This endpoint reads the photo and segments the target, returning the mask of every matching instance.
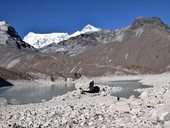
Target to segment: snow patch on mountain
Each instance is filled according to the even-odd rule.
[[[38,34],[31,32],[26,35],[23,40],[29,44],[33,46],[38,49],[51,44],[52,43],[58,43],[64,40],[66,40],[72,37],[73,37],[83,34],[93,32],[100,31],[101,29],[88,24],[89,25],[87,25],[80,31],[78,31],[70,35],[67,33],[56,33],[42,34]]]

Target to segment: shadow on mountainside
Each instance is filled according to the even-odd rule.
[[[0,87],[9,86],[13,86],[13,84],[0,77]]]

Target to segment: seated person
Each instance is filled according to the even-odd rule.
[[[91,81],[89,84],[89,91],[83,91],[82,93],[86,92],[89,93],[99,93],[100,89],[98,86],[94,86],[94,81]]]

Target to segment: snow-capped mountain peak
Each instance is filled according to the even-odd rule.
[[[25,36],[23,40],[33,46],[38,49],[48,45],[55,42],[56,43],[60,42],[69,38],[69,37],[68,33],[56,33],[42,34],[38,34],[31,32],[29,33]]]
[[[86,33],[100,31],[102,29],[98,28],[97,28],[89,24],[85,26],[81,31],[77,31],[70,35],[70,38],[73,37]]]
[[[102,29],[98,28],[97,28],[89,24],[87,25],[83,28],[81,32],[86,33],[87,32],[91,32],[100,31]]]
[[[42,34],[38,34],[31,32],[26,35],[23,40],[29,44],[33,46],[38,49],[48,45],[52,43],[58,43],[64,40],[66,40],[72,37],[74,37],[82,34],[91,32],[100,31],[101,29],[88,24],[89,25],[87,25],[80,31],[78,31],[70,35],[67,33],[56,33]]]
[[[6,21],[0,21],[0,26],[4,26],[6,23],[7,25]]]

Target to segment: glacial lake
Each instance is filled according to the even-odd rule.
[[[54,97],[65,94],[74,90],[75,90],[75,88],[74,84],[57,84],[59,85],[41,86],[43,85],[37,86],[30,86],[32,85],[26,86],[17,86],[1,87],[0,90],[0,97],[6,98],[8,104],[16,105],[32,103],[39,103],[51,100]],[[136,97],[137,97],[141,94],[138,92],[133,90],[137,89],[148,88],[153,87],[151,86],[145,85],[137,81],[140,81],[138,80],[125,80],[123,81],[113,81],[99,82],[95,82],[95,84],[99,84],[108,85],[111,87],[121,87],[122,89],[123,90],[109,93],[113,96],[117,96],[116,97],[119,95],[121,97],[128,98],[132,95],[134,95]]]
[[[65,94],[74,90],[75,90],[75,88],[74,84],[61,84],[57,85],[50,85],[42,86],[44,85],[36,86],[30,86],[32,85],[26,86],[16,86],[4,87],[0,88],[0,97],[6,98],[8,104],[16,105],[23,104],[34,103],[38,103],[48,101],[52,99],[54,97]]]
[[[154,86],[152,86],[143,84],[138,81],[140,80],[121,80],[119,81],[111,81],[103,82],[99,82],[99,84],[107,85],[111,87],[121,87],[122,89],[120,91],[112,92],[111,93],[112,96],[117,96],[115,97],[119,96],[124,98],[128,98],[133,95],[136,97],[138,97],[141,93],[137,91],[134,90],[139,89],[150,88]]]

